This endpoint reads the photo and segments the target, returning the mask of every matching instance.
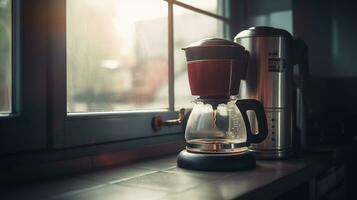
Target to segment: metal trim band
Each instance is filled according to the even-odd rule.
[[[244,152],[248,150],[247,143],[245,142],[243,143],[208,143],[210,144],[204,143],[200,144],[196,143],[187,143],[186,148],[188,151],[195,152],[214,153],[231,153]]]

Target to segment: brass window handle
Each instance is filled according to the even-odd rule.
[[[160,117],[162,116],[154,116],[151,121],[151,125],[153,130],[155,131],[159,131],[164,126],[170,127],[173,126],[183,125],[183,124],[185,117],[185,109],[183,108],[179,109],[178,118],[174,119],[164,120]]]

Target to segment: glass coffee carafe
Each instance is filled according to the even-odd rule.
[[[247,114],[247,110],[253,110],[255,113],[258,121],[258,125],[260,129],[266,129],[264,111],[260,102],[248,99],[240,100],[235,97],[219,99],[198,98],[194,102],[194,106],[187,123],[185,134],[185,138],[187,143],[186,148],[189,152],[206,153],[245,153],[248,149],[248,144],[258,142],[265,139],[264,130],[260,133],[252,133]]]

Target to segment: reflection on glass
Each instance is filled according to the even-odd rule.
[[[11,113],[11,103],[12,93],[11,95],[12,87],[12,64],[11,60],[12,54],[11,55],[12,49],[12,24],[11,15],[12,17],[11,8],[11,0],[0,0],[0,114]]]
[[[91,112],[154,109],[168,108],[168,93],[167,89],[168,79],[168,61],[167,54],[168,50],[167,15],[167,2],[160,0],[72,0],[67,2],[67,112]]]
[[[224,23],[220,20],[185,9],[178,6],[174,6],[174,54],[175,62],[174,60],[175,68],[175,107],[192,107],[192,96],[190,92],[188,80],[186,61],[185,55],[182,48],[196,41],[212,37],[218,37],[223,38],[223,29]]]

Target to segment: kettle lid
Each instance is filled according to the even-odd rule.
[[[292,35],[287,31],[285,30],[272,27],[264,26],[259,26],[255,27],[252,27],[246,30],[242,31],[236,35],[235,39],[239,38],[252,37],[262,37],[277,36],[281,36],[289,39],[293,39]]]
[[[185,51],[186,55],[187,61],[197,60],[218,59],[239,59],[246,58],[246,56],[247,52],[246,52],[244,47],[239,44],[235,43],[231,41],[219,38],[207,38],[209,39],[204,39],[193,43],[181,49]]]

